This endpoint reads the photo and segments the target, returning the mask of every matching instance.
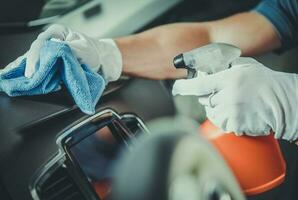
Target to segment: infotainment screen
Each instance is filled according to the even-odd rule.
[[[74,159],[81,169],[81,170],[87,178],[96,193],[101,200],[104,200],[108,198],[111,192],[111,180],[113,176],[113,166],[115,163],[122,147],[124,143],[120,133],[118,132],[121,131],[110,124],[105,126],[104,126],[97,130],[92,134],[89,135],[70,147],[69,149],[72,159]]]
[[[143,121],[138,117],[131,113],[123,113],[120,115],[113,110],[108,108],[98,112],[91,116],[85,116],[67,127],[57,135],[56,142],[59,148],[59,152],[37,171],[30,182],[29,188],[33,199],[42,199],[47,198],[52,199],[52,195],[57,199],[78,199],[101,200],[109,200],[111,195],[112,189],[111,184],[114,178],[114,166],[118,164],[118,157],[122,156],[121,150],[127,148],[132,148],[136,138],[143,133],[149,133]]]

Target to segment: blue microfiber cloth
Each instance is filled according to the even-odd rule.
[[[20,65],[0,75],[0,92],[2,91],[6,93],[10,96],[37,95],[50,93],[61,89],[61,84],[63,83],[73,98],[78,107],[86,114],[95,114],[95,107],[104,90],[106,83],[103,77],[99,74],[90,70],[85,64],[80,64],[68,45],[60,42],[50,41],[46,41],[40,52],[40,58],[35,72],[32,78],[26,78],[24,75],[26,59],[22,60]]]

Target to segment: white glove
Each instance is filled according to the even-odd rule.
[[[199,97],[199,102],[205,105],[207,116],[215,125],[228,132],[233,131],[238,135],[245,134],[253,136],[268,135],[272,129],[275,133],[275,137],[285,139],[291,141],[297,140],[298,136],[298,120],[297,115],[298,111],[297,84],[297,75],[293,74],[274,71],[266,67],[252,58],[239,58],[232,63],[232,68],[210,75],[204,75],[200,74],[197,78],[193,79],[176,81],[172,90],[173,95],[195,95]]]
[[[91,68],[92,70],[96,72],[100,69],[107,81],[113,81],[117,80],[120,76],[122,71],[122,58],[121,53],[115,42],[111,39],[98,39],[89,37],[81,33],[75,32],[63,26],[59,25],[52,25],[44,32],[40,34],[37,38],[32,44],[29,50],[22,58],[26,57],[27,59],[25,74],[26,77],[31,78],[35,71],[35,66],[39,59],[39,52],[43,45],[46,40],[53,39],[56,41],[60,41],[69,45],[74,54],[78,59],[80,63],[85,64]],[[12,65],[17,64],[15,60]]]

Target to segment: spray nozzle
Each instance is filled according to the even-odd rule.
[[[232,62],[241,55],[241,50],[235,46],[223,43],[213,43],[191,50],[191,51],[180,54],[174,58],[173,63],[176,68],[183,68],[188,70],[188,78],[193,78],[197,76],[197,71],[205,72],[209,74],[215,73],[221,71],[230,67]]]

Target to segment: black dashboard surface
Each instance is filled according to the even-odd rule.
[[[28,187],[29,181],[36,170],[57,152],[57,148],[55,142],[56,135],[63,129],[85,115],[76,108],[37,123],[33,123],[29,126],[21,125],[29,119],[35,118],[48,109],[53,109],[46,103],[41,103],[34,107],[28,107],[28,101],[34,102],[34,98],[30,100],[21,98],[17,99],[4,97],[0,99],[0,114],[1,118],[0,145],[0,194],[1,200],[32,200]],[[112,93],[105,95],[98,104],[97,109],[112,108],[120,112],[132,112],[138,114],[146,123],[150,120],[165,116],[173,116],[175,113],[175,109],[171,95],[162,82],[138,79],[133,79],[125,83],[122,88]],[[285,183],[278,187],[270,191],[257,196],[248,198],[250,200],[276,200],[281,198],[287,200],[292,200],[296,192],[297,180],[296,176],[298,167],[297,150],[297,146],[282,141],[280,142],[287,164],[287,175]],[[14,111],[15,113],[7,114],[14,105],[15,100],[23,102],[23,106],[19,105],[19,109]],[[54,97],[60,94],[53,94],[52,98],[56,98]],[[66,94],[65,101],[68,98]]]
[[[41,103],[33,107],[29,106],[32,102],[18,98],[22,104],[18,104],[18,109],[14,105],[15,98],[0,98],[1,131],[0,134],[0,175],[1,181],[7,191],[14,200],[27,200],[31,199],[28,188],[29,181],[35,170],[48,159],[56,153],[57,149],[55,143],[55,139],[58,132],[84,115],[78,109],[74,109],[47,120],[26,126],[22,124],[29,119],[35,118],[45,111],[53,109],[49,104]],[[121,112],[135,112],[146,121],[157,117],[174,115],[175,111],[171,96],[161,83],[156,81],[140,80],[135,79],[128,82],[124,87],[113,93],[104,96],[100,101],[97,107],[98,110],[109,107]],[[12,107],[15,113],[5,114],[5,112],[10,112]],[[51,98],[55,98],[54,94]]]

